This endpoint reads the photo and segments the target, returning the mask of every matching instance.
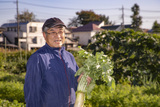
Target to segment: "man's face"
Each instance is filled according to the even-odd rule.
[[[55,26],[55,27],[48,29],[47,32],[44,33],[43,31],[43,33],[44,39],[45,37],[46,42],[50,47],[54,47],[57,48],[62,47],[62,46],[65,41],[65,31],[64,33],[65,28],[62,26]]]

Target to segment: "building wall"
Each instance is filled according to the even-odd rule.
[[[84,46],[88,45],[90,39],[92,42],[92,37],[94,36],[96,32],[94,31],[91,32],[73,32],[73,38],[77,38],[78,36],[79,40],[78,38],[78,43],[81,45],[86,45]]]
[[[32,49],[30,48],[42,47],[45,43],[45,41],[43,37],[42,30],[43,22],[29,22],[29,23],[21,25],[20,26],[19,34],[21,46],[22,48],[26,49],[28,45],[28,50]],[[10,26],[12,27],[7,27],[8,29],[9,30],[4,32],[4,33],[12,43],[13,44],[15,44],[16,40],[15,42],[15,38],[17,38],[17,33],[16,29],[17,29],[16,27],[18,26]],[[5,27],[4,25],[3,27]]]
[[[13,26],[9,27],[6,27],[7,31],[5,31],[3,32],[6,37],[7,35],[7,37],[9,40],[9,42],[10,40],[12,44],[15,44],[15,39],[17,36],[17,26]],[[19,31],[19,37],[23,37],[22,33],[25,32],[25,25],[21,25]],[[3,27],[5,27],[4,25]]]
[[[4,42],[3,41],[3,38],[1,33],[0,35],[0,43]]]

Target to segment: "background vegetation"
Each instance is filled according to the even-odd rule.
[[[102,81],[97,81],[97,84],[91,94],[91,98],[86,96],[86,100],[85,105],[87,107],[160,107],[160,90],[159,86],[160,80],[160,37],[155,34],[149,34],[140,32],[136,32],[132,30],[125,30],[121,32],[113,31],[104,31],[99,33],[95,36],[96,42],[88,46],[88,51],[92,51],[94,53],[97,51],[102,51],[109,56],[112,60],[114,64],[114,74],[112,75],[116,81],[116,90],[110,93],[106,84]],[[20,58],[20,52],[18,51],[7,52],[7,53],[1,51],[0,54],[0,107],[25,107],[23,88],[26,68],[26,61],[29,57],[35,50],[26,53],[23,50]],[[69,51],[74,55],[76,60],[79,67],[81,67],[84,60],[79,58],[77,51]]]
[[[136,32],[133,30],[127,29],[121,32],[115,31],[104,31],[99,33],[95,36],[96,40],[97,41],[93,43],[88,46],[88,49],[93,51],[94,54],[97,51],[103,51],[108,55],[109,55],[114,63],[114,72],[113,76],[115,77],[117,83],[121,83],[123,81],[128,81],[130,84],[135,85],[142,85],[142,80],[143,80],[145,76],[152,76],[152,80],[154,80],[160,83],[160,36],[159,36],[155,34],[149,34],[140,32]]]

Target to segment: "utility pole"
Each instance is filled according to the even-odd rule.
[[[122,5],[122,26],[124,30],[124,7]]]
[[[20,52],[20,59],[22,59],[21,49],[21,45],[19,39],[19,13],[18,9],[19,11],[18,6],[18,0],[16,0],[17,12],[17,36],[18,44],[18,48]]]
[[[17,12],[17,34],[18,46],[19,51],[21,49],[19,39],[19,13],[18,9],[19,11],[18,6],[18,0],[16,0]]]

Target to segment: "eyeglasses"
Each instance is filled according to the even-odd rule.
[[[51,33],[45,32],[48,34],[53,36],[62,35],[65,33],[62,31],[58,31],[60,32],[49,32]]]

